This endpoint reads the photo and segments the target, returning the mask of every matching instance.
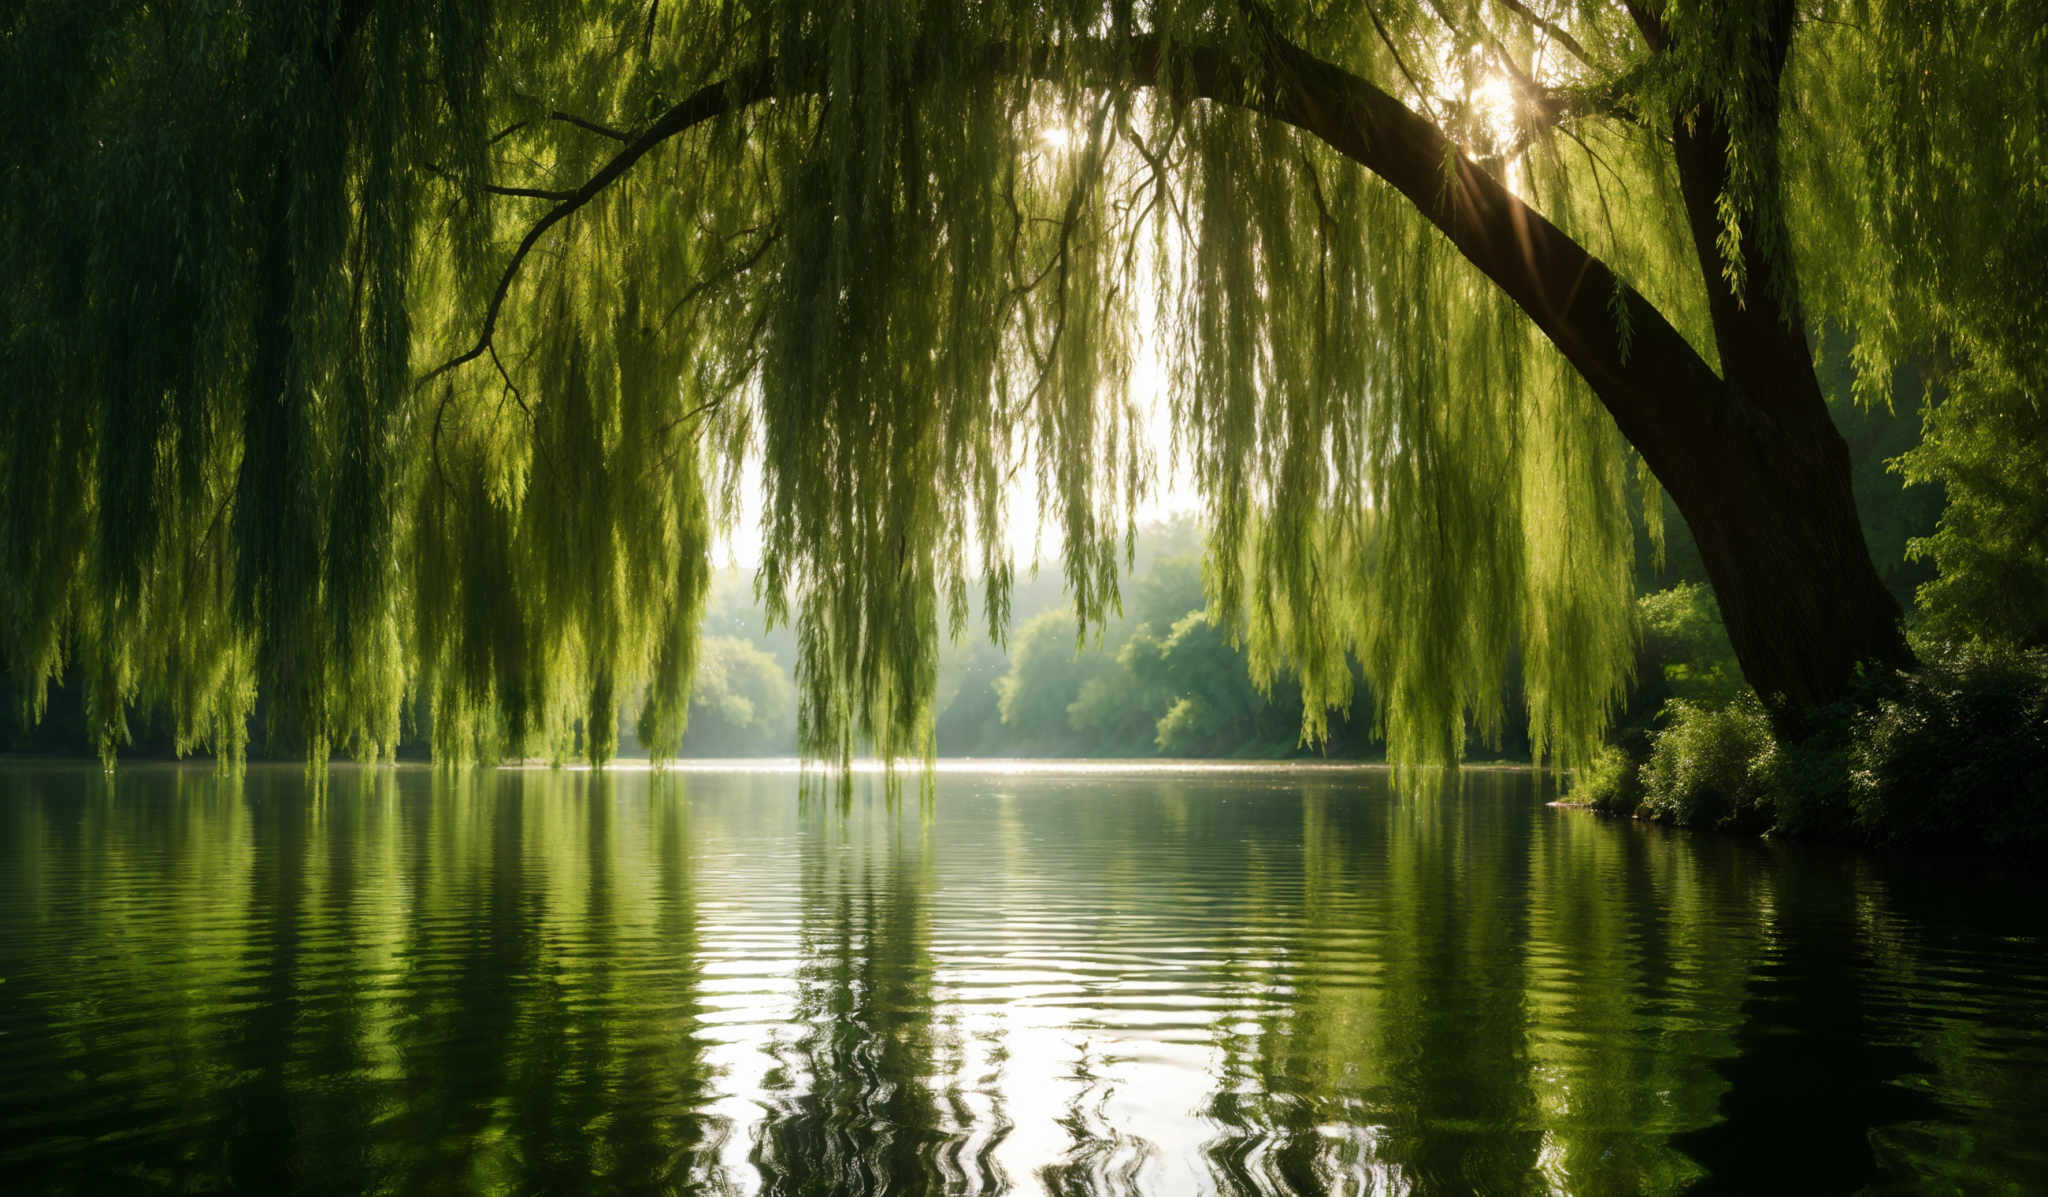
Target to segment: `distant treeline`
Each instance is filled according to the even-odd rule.
[[[1120,612],[1098,627],[1079,630],[1056,568],[1024,576],[1014,589],[1009,634],[999,645],[980,624],[943,648],[939,668],[935,743],[942,757],[1196,757],[1273,758],[1312,754],[1358,759],[1381,758],[1385,744],[1373,734],[1369,695],[1330,720],[1327,744],[1302,745],[1300,691],[1283,675],[1266,694],[1252,684],[1244,653],[1205,615],[1199,526],[1185,518],[1140,529],[1121,590]],[[794,641],[787,627],[768,631],[745,571],[726,571],[714,581],[684,754],[699,756],[787,755],[795,752]],[[1469,743],[1467,755],[1476,759],[1527,759],[1528,746],[1513,718],[1510,739],[1499,745]],[[629,735],[621,747],[637,751]]]
[[[1082,630],[1057,595],[1043,596],[1029,612],[1020,607],[1006,650],[981,636],[942,656],[937,748],[945,756],[1208,757],[1282,757],[1300,751],[1301,697],[1284,679],[1263,695],[1252,685],[1244,657],[1223,630],[1205,620],[1198,530],[1184,523],[1146,530],[1140,542],[1144,555],[1123,585],[1122,611],[1101,627]],[[1349,756],[1377,756],[1384,747],[1365,733],[1370,721],[1360,709],[1334,723],[1329,752]]]

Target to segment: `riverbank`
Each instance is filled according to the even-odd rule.
[[[1906,672],[1866,681],[1851,699],[1811,720],[1802,736],[1780,734],[1753,693],[1716,703],[1675,699],[1664,705],[1653,728],[1623,740],[1576,777],[1570,797],[1595,811],[1674,825],[1946,850],[2032,851],[2048,843],[2048,651],[1966,646]]]

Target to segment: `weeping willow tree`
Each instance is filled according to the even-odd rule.
[[[1631,659],[1629,490],[1666,488],[1698,540],[1744,672],[1783,720],[1830,701],[1862,666],[1908,655],[1857,526],[1845,447],[1823,407],[1806,330],[1828,320],[1858,330],[1858,368],[1877,396],[1893,360],[1933,345],[2026,357],[1991,275],[1993,213],[2040,222],[2045,36],[2036,6],[1908,0],[1380,0],[1376,2],[880,0],[337,0],[301,5],[28,0],[0,15],[0,92],[12,138],[1,181],[0,659],[34,717],[52,678],[79,676],[104,753],[116,750],[132,703],[167,705],[184,746],[239,755],[255,700],[312,753],[388,754],[408,695],[429,710],[440,757],[612,751],[624,695],[645,693],[638,731],[659,756],[681,740],[713,533],[736,518],[742,462],[763,461],[762,596],[798,632],[802,745],[814,756],[930,754],[936,645],[976,624],[1003,636],[1013,568],[1003,548],[1021,478],[1049,519],[1082,628],[1114,609],[1134,511],[1168,451],[1188,463],[1208,505],[1212,609],[1242,638],[1261,677],[1299,676],[1312,739],[1362,675],[1393,754],[1414,764],[1454,760],[1467,726],[1499,727],[1504,661],[1519,659],[1538,751],[1569,761],[1599,740]],[[1171,446],[1153,445],[1129,383],[1147,341],[1170,368]]]

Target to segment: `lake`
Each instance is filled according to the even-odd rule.
[[[25,1192],[1371,1193],[2041,1191],[2048,1186],[2048,967],[2042,883],[2017,872],[1637,826],[1552,807],[1530,773],[1470,771],[1452,793],[1400,798],[1374,769],[952,767],[893,801],[875,776],[817,793],[789,769],[440,772],[336,767],[319,793],[298,766],[256,766],[238,780],[199,767],[0,764],[0,1191]]]

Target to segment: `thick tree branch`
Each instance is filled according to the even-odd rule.
[[[1518,305],[1583,375],[1629,437],[1658,469],[1683,451],[1688,424],[1730,414],[1720,379],[1659,310],[1615,276],[1609,267],[1468,159],[1439,128],[1372,83],[1281,41],[1271,48],[1275,61],[1252,73],[1210,48],[1176,52],[1175,70],[1161,73],[1157,54],[1131,56],[1133,72],[1143,84],[1170,86],[1179,78],[1195,96],[1252,109],[1301,128],[1373,172],[1404,195],[1471,262]],[[1625,313],[1629,335],[1625,345],[1617,327],[1616,305]]]
[[[1172,45],[1154,34],[1124,39],[1086,39],[1058,46],[987,45],[975,57],[975,73],[1080,81],[1098,87],[1144,86],[1180,100],[1200,99],[1242,107],[1298,127],[1378,175],[1406,197],[1454,246],[1522,309],[1575,366],[1660,475],[1699,418],[1719,419],[1728,407],[1721,380],[1660,312],[1584,248],[1465,156],[1437,126],[1370,82],[1274,36],[1263,58],[1249,64],[1217,47]],[[774,97],[815,92],[809,80],[790,84],[772,59],[754,64],[674,105],[527,231],[501,275],[474,346],[425,375],[425,382],[484,354],[522,263],[547,232],[595,198],[662,142],[711,120]],[[1620,335],[1617,308],[1629,333]]]

